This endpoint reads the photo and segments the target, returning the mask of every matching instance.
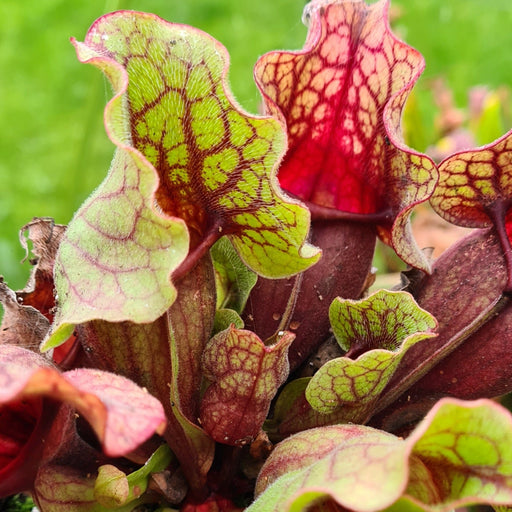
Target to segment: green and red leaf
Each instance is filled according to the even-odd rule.
[[[453,399],[444,399],[435,405],[407,440],[407,444],[412,448],[411,454],[418,457],[430,471],[440,495],[439,503],[453,508],[476,502],[503,505],[512,505],[512,417],[508,411],[490,400],[478,400],[471,403]],[[438,503],[428,503],[434,506]]]
[[[286,280],[265,279],[260,277],[252,291],[243,314],[243,320],[246,328],[256,333],[262,340],[266,340],[282,329],[284,320],[287,316],[290,324],[285,328],[297,335],[289,350],[290,367],[292,372],[311,355],[330,335],[330,326],[328,314],[329,307],[333,300],[341,294],[344,298],[359,299],[368,286],[377,236],[374,226],[367,224],[358,224],[345,220],[332,220],[327,222],[319,220],[312,222],[311,242],[322,249],[322,258],[318,263],[304,272],[299,278],[293,277]],[[289,307],[292,290],[299,287],[294,307],[290,314]]]
[[[437,213],[450,222],[465,227],[491,227],[495,222],[493,210],[502,205],[505,214],[512,201],[512,131],[508,133],[496,141],[480,148],[459,152],[445,159],[439,166],[439,182],[430,201]]]
[[[153,197],[158,181],[153,169],[143,156],[131,148],[119,147],[106,180],[84,204],[70,223],[59,249],[55,266],[55,284],[58,296],[58,308],[51,337],[45,342],[44,349],[52,348],[65,341],[73,329],[73,325],[99,319],[114,322],[129,320],[140,323],[153,321],[164,313],[176,298],[176,291],[170,280],[170,274],[185,258],[188,248],[188,236],[185,225],[180,219],[172,219],[154,210]],[[117,95],[106,109],[115,110],[121,99]],[[121,116],[121,112],[109,114]]]
[[[34,497],[39,509],[45,512],[105,512],[113,510],[120,512],[131,512],[146,501],[143,498],[114,506],[114,499],[106,507],[102,502],[102,496],[97,496],[95,484],[95,471],[87,472],[80,466],[76,467],[70,464],[52,464],[41,468],[36,479]]]
[[[297,379],[288,383],[281,392],[275,404],[273,419],[268,423],[278,436],[285,436],[310,428],[349,422],[360,423],[368,420],[396,373],[405,374],[411,369],[407,357],[411,350],[415,356],[421,353],[421,348],[437,339],[432,331],[438,325],[433,316],[419,307],[408,293],[382,290],[361,301],[337,299],[331,304],[330,315],[333,332],[341,346],[348,352],[345,356],[329,360],[310,378]],[[403,371],[404,360],[408,361]]]
[[[408,95],[424,67],[423,58],[417,51],[396,39],[390,30],[387,20],[388,0],[382,0],[369,6],[364,1],[314,0],[306,6],[304,16],[310,27],[303,51],[295,52],[272,52],[263,56],[256,65],[255,76],[263,93],[267,110],[275,115],[284,117],[288,126],[289,148],[279,172],[281,187],[308,203],[314,218],[339,216],[336,211],[352,214],[353,219],[376,223],[381,238],[393,247],[404,260],[415,267],[428,270],[428,262],[418,249],[410,233],[409,214],[415,205],[429,199],[437,179],[437,171],[431,159],[406,147],[401,134],[401,113]]]
[[[245,444],[253,440],[261,429],[270,407],[270,403],[279,388],[287,378],[289,369],[287,351],[295,335],[287,332],[281,334],[274,346],[266,346],[253,332],[237,329],[233,326],[216,335],[208,344],[203,354],[203,373],[212,383],[205,392],[201,404],[200,420],[204,429],[218,442],[233,445]]]
[[[178,283],[179,293],[177,300],[166,314],[150,324],[136,324],[132,322],[117,322],[93,321],[77,327],[78,338],[85,348],[90,363],[96,367],[124,375],[144,387],[161,401],[169,423],[163,435],[179,459],[191,485],[202,484],[213,458],[214,443],[194,421],[197,416],[200,380],[200,357],[213,321],[215,299],[211,292],[214,283],[211,269],[209,278],[201,263]],[[194,291],[191,281],[201,285],[197,294],[193,299]]]
[[[291,511],[296,512],[328,500],[353,511],[370,512],[407,504],[416,510],[442,511],[472,503],[484,503],[496,505],[510,505],[512,500],[512,417],[507,410],[488,400],[467,403],[452,399],[444,399],[435,406],[407,440],[361,425],[338,425],[301,432],[278,444],[260,472],[256,486],[257,499],[246,511],[251,512]]]
[[[144,387],[162,403],[169,423],[163,435],[179,459],[191,486],[204,485],[204,481],[213,459],[214,442],[197,424],[201,378],[200,362],[203,349],[211,335],[215,314],[215,283],[213,265],[208,254],[177,283],[178,296],[167,312],[151,323],[113,322],[98,320],[87,322],[76,327],[77,336],[86,353],[89,365],[122,375]]]
[[[506,292],[512,290],[512,251],[509,238],[511,232],[509,211],[512,204],[512,130],[495,142],[479,148],[454,154],[439,164],[439,182],[431,199],[431,203],[436,212],[449,222],[466,227],[494,227],[499,235],[507,264],[508,278],[505,288]]]
[[[228,309],[240,314],[243,312],[250,293],[257,281],[257,275],[249,269],[241,260],[228,239],[222,238],[213,246],[210,252],[214,266],[215,271],[217,298],[217,309]]]
[[[341,347],[347,352],[346,357],[355,357],[373,350],[382,349],[397,353],[412,335],[430,333],[436,326],[436,322],[432,315],[419,307],[412,296],[405,292],[395,292],[383,289],[376,292],[364,299],[358,301],[338,298],[331,304],[329,315],[333,333]]]
[[[255,490],[257,498],[248,511],[298,511],[306,509],[314,502],[329,495],[347,509],[362,511],[379,510],[392,503],[400,496],[400,491],[407,478],[407,466],[403,463],[406,456],[405,443],[399,444],[395,436],[360,425],[338,425],[309,430],[297,434],[278,444],[264,465],[258,477]]]
[[[318,259],[317,251],[305,242],[309,223],[308,210],[285,198],[279,189],[274,175],[279,159],[284,151],[285,137],[280,122],[268,117],[255,117],[243,112],[233,99],[226,83],[228,56],[224,47],[208,35],[196,29],[168,23],[154,15],[132,12],[118,12],[100,18],[90,29],[83,44],[76,43],[80,59],[97,65],[109,74],[114,71],[123,74],[124,128],[128,128],[133,148],[141,153],[151,163],[159,178],[159,184],[155,196],[159,206],[166,214],[184,219],[191,234],[191,250],[204,242],[228,234],[249,265],[262,273],[275,277],[301,271]],[[107,120],[107,128],[113,138],[122,138],[124,134]],[[267,256],[272,259],[273,266],[268,264]]]
[[[46,512],[102,512],[106,509],[96,501],[94,494],[94,485],[95,479],[93,475],[86,476],[78,469],[66,466],[49,466],[43,468],[39,473],[36,481],[37,495],[37,501],[40,508]],[[121,508],[119,512],[124,512],[127,510]]]
[[[418,306],[411,295],[405,292],[393,292],[381,290],[360,301],[337,299],[331,304],[330,317],[334,334],[339,344],[347,351],[346,356],[330,360],[320,368],[311,380],[306,390],[306,397],[315,410],[328,414],[343,406],[351,406],[359,408],[376,400],[391,378],[407,350],[419,341],[436,336],[431,331],[437,326],[436,321],[430,314]]]
[[[171,367],[167,369],[166,379],[160,382],[162,391],[166,388],[170,400],[169,423],[166,439],[181,463],[189,485],[199,487],[204,484],[214,458],[215,444],[211,437],[197,424],[202,378],[201,364],[203,352],[212,332],[215,314],[215,283],[213,266],[210,257],[206,254],[194,269],[181,279],[178,285],[179,296],[166,315],[168,330],[168,343]]]
[[[94,485],[94,497],[98,503],[108,508],[118,509],[122,506],[132,502],[130,511],[134,509],[136,504],[135,501],[146,492],[152,474],[165,470],[169,465],[173,459],[173,455],[168,446],[164,444],[157,449],[145,463],[142,467],[128,475],[112,464],[106,464],[99,467],[97,476]]]
[[[169,277],[179,278],[189,271],[218,238],[227,234],[242,258],[253,270],[270,277],[283,277],[303,271],[319,259],[319,251],[306,242],[309,225],[309,211],[297,202],[286,197],[279,188],[275,176],[277,166],[285,148],[286,137],[280,122],[270,117],[255,117],[243,112],[232,98],[226,83],[228,57],[225,48],[208,35],[196,29],[168,23],[154,15],[121,10],[104,16],[92,25],[83,43],[74,42],[80,61],[93,64],[104,72],[114,87],[115,95],[105,109],[106,131],[117,149],[109,175],[72,221],[60,249],[56,269],[56,283],[59,299],[59,308],[53,338],[46,348],[57,345],[71,332],[71,325],[91,320],[150,322],[162,315],[175,299],[176,293]]]

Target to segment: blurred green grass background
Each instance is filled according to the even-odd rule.
[[[252,79],[252,68],[260,55],[273,49],[297,49],[302,47],[306,31],[300,20],[305,0],[264,0],[242,2],[237,0],[40,0],[36,1],[0,0],[0,7],[0,183],[0,271],[13,289],[23,287],[29,271],[27,263],[20,265],[23,254],[17,239],[17,230],[35,216],[53,217],[58,223],[68,223],[73,213],[103,178],[109,166],[114,149],[103,131],[102,109],[111,96],[110,87],[97,69],[79,64],[69,40],[72,35],[82,41],[89,25],[103,13],[118,9],[132,9],[152,12],[168,20],[193,25],[207,31],[224,44],[231,55],[230,83],[238,100],[248,111],[257,112],[259,96]],[[393,26],[398,35],[424,54],[428,66],[416,89],[418,101],[416,149],[422,150],[435,141],[434,110],[428,84],[433,77],[443,76],[454,91],[457,105],[465,106],[468,87],[480,84],[495,88],[503,84],[512,86],[512,5],[508,0],[423,0],[392,0],[392,6],[400,8],[401,14]]]

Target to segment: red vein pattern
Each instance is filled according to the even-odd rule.
[[[318,251],[305,242],[309,224],[309,214],[305,208],[283,195],[275,178],[277,164],[285,149],[286,138],[281,122],[271,117],[259,117],[246,114],[236,103],[227,88],[226,77],[229,58],[226,49],[211,37],[197,29],[169,23],[153,15],[128,11],[121,11],[101,17],[89,30],[84,43],[76,43],[81,60],[93,63],[109,75],[112,71],[126,75],[127,84],[123,99],[124,112],[111,119],[106,118],[107,128],[111,137],[125,142],[144,155],[158,174],[159,184],[154,196],[159,208],[169,215],[185,220],[191,236],[191,250],[210,247],[221,235],[229,235],[247,263],[256,267],[258,271],[273,277],[293,274],[307,267],[318,259]]]
[[[206,378],[213,382],[202,397],[200,418],[201,424],[208,434],[220,443],[232,445],[242,445],[252,441],[260,431],[269,409],[271,400],[288,375],[289,368],[287,356],[288,349],[295,336],[291,333],[285,332],[275,345],[267,347],[254,333],[244,330],[239,330],[232,326],[214,337],[206,347],[203,353],[203,371]]]
[[[435,165],[429,158],[406,147],[401,134],[400,122],[402,109],[409,93],[424,67],[423,59],[417,51],[396,39],[391,32],[386,21],[388,2],[383,0],[369,6],[362,2],[313,0],[306,8],[305,17],[309,22],[308,36],[303,50],[295,52],[272,52],[263,56],[256,65],[255,74],[259,86],[263,93],[267,110],[277,116],[283,116],[288,126],[289,148],[278,175],[282,187],[305,201],[324,207],[359,214],[382,214],[385,219],[379,223],[379,233],[383,241],[392,245],[402,258],[412,265],[426,269],[429,265],[416,248],[409,230],[408,217],[413,206],[427,200],[433,191],[437,177]]]
[[[227,235],[246,264],[261,275],[275,278],[289,276],[305,270],[319,259],[321,251],[306,242],[310,219],[308,209],[282,194],[275,177],[276,166],[283,153],[286,138],[281,122],[270,117],[258,117],[245,114],[232,100],[226,84],[228,57],[225,47],[198,29],[168,23],[154,15],[120,10],[98,19],[89,30],[83,44],[73,40],[79,60],[100,67],[112,84],[115,94],[104,110],[107,134],[118,149],[107,178],[79,210],[70,224],[60,248],[55,267],[55,283],[59,298],[57,314],[52,332],[43,349],[57,346],[68,338],[74,325],[92,320],[151,322],[163,314],[176,299],[176,291],[170,277],[177,279],[189,272],[218,238]]]
[[[494,226],[499,237],[507,267],[508,279],[504,289],[508,292],[512,291],[512,251],[510,240],[512,233],[509,210],[512,202],[512,130],[496,141],[478,149],[456,153],[439,164],[439,183],[431,199],[432,206],[443,218],[455,224],[466,227],[483,227]]]
[[[412,296],[405,292],[392,292],[380,290],[363,300],[357,301],[335,299],[330,308],[330,316],[333,332],[339,344],[348,352],[342,357],[332,359],[323,365],[312,378],[306,390],[306,396],[311,405],[320,412],[331,413],[341,406],[361,407],[361,414],[366,414],[363,404],[367,404],[375,400],[386,386],[407,351],[419,341],[434,336],[431,331],[436,327],[437,323],[431,315],[416,304]],[[349,413],[350,418],[358,417]]]
[[[152,210],[151,195],[156,179],[147,165],[126,151],[117,150],[110,173],[94,194],[86,201],[70,223],[59,248],[55,265],[55,279],[59,308],[56,315],[55,325],[76,324],[96,319],[119,321],[149,322],[162,315],[176,298],[176,291],[169,278],[170,272],[182,262],[186,255],[188,247],[188,237],[185,224],[178,219],[171,219]]]
[[[431,203],[436,212],[451,223],[467,227],[487,227],[493,225],[492,210],[500,202],[503,206],[503,214],[508,209],[512,201],[512,130],[498,140],[481,148],[457,153],[444,160],[439,166],[439,182],[431,199]]]
[[[337,502],[342,508],[367,512],[392,508],[399,510],[412,508],[420,510],[453,509],[472,503],[484,503],[496,505],[510,504],[512,499],[512,452],[510,448],[510,436],[512,432],[512,417],[506,409],[489,400],[466,402],[453,399],[441,399],[406,440],[362,425],[338,425],[307,430],[290,437],[278,444],[260,471],[256,485],[257,500],[248,508],[252,512],[284,512],[310,506],[322,499],[322,505],[327,504],[327,509],[338,510]]]

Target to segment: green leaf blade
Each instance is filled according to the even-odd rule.
[[[241,315],[243,311],[251,290],[257,282],[257,275],[249,269],[240,259],[237,253],[228,239],[223,237],[211,248],[210,252],[213,261],[215,272],[217,295],[217,309],[230,309]]]
[[[348,351],[346,356],[331,360],[324,364],[312,378],[306,390],[306,398],[313,408],[325,414],[334,413],[341,405],[349,405],[357,408],[358,416],[364,409],[363,404],[370,404],[376,400],[391,378],[407,350],[417,342],[436,336],[431,332],[438,324],[431,315],[419,307],[409,293],[380,290],[366,299],[359,301],[338,298],[330,306],[330,316],[334,334],[341,346]]]
[[[118,150],[109,175],[105,181],[77,213],[65,234],[60,246],[55,266],[55,283],[58,295],[59,307],[56,323],[81,323],[95,319],[114,321],[130,320],[138,323],[149,322],[159,317],[169,308],[176,296],[176,291],[170,280],[171,271],[183,261],[188,249],[188,235],[184,223],[178,219],[170,219],[156,213],[151,204],[152,190],[156,185],[156,177],[149,167],[136,167],[135,161],[127,151]],[[129,186],[132,181],[138,186]]]
[[[248,512],[293,511],[303,510],[321,497],[331,497],[344,508],[366,512],[383,509],[398,499],[406,485],[407,479],[406,459],[407,453],[405,443],[392,435],[359,425],[339,425],[309,430],[295,435],[278,444],[260,472],[256,486],[257,499],[252,506],[248,508]]]
[[[396,511],[447,511],[471,504],[489,504],[495,506],[509,506],[512,502],[512,415],[493,401],[485,400],[467,402],[449,398],[440,400],[406,440],[360,425],[337,425],[307,430],[294,435],[279,443],[265,463],[258,477],[256,488],[256,500],[247,512],[300,510],[318,503],[318,499],[331,499],[345,509],[364,512],[383,510]]]
[[[433,330],[437,324],[435,320],[429,313],[418,306],[410,294],[403,292],[393,292],[385,290],[379,290],[364,300],[357,301],[337,298],[331,305],[329,315],[334,334],[339,344],[347,351],[351,350],[360,352],[378,348],[395,351],[407,337],[418,332],[427,332]]]
[[[168,23],[156,16],[137,12],[120,11],[106,15],[96,21],[88,32],[84,43],[74,42],[79,60],[94,65],[103,71],[113,86],[115,95],[105,108],[106,133],[117,147],[115,159],[106,180],[80,210],[70,225],[56,264],[56,284],[59,295],[59,310],[54,329],[91,320],[150,322],[159,317],[174,301],[176,292],[169,278],[189,255],[181,274],[188,272],[216,240],[225,234],[229,236],[245,262],[263,276],[280,277],[300,272],[316,262],[320,252],[306,242],[309,225],[309,210],[282,194],[275,177],[277,167],[285,148],[286,137],[281,122],[269,117],[257,117],[244,113],[231,97],[226,81],[228,58],[225,48],[207,34],[192,28]],[[46,344],[46,349],[62,341],[62,334]]]
[[[485,399],[469,402],[452,399],[445,399],[437,403],[407,441],[412,447],[412,453],[423,461],[432,473],[436,475],[440,494],[440,503],[453,507],[471,503],[486,503],[496,505],[512,505],[512,417],[509,412],[497,404]]]
[[[156,16],[144,13],[119,11],[102,17],[90,29],[83,44],[76,47],[83,54],[95,54],[89,61],[103,68],[116,68],[106,73],[124,76],[127,83],[122,95],[122,116],[106,116],[107,130],[114,140],[122,141],[144,156],[154,168],[159,178],[159,185],[155,197],[159,207],[167,214],[184,220],[191,234],[191,257],[198,258],[222,235],[229,235],[246,263],[257,272],[267,276],[278,277],[300,272],[319,259],[319,252],[305,241],[309,227],[309,213],[306,208],[286,197],[279,188],[275,176],[278,163],[285,150],[286,138],[281,121],[268,117],[258,117],[246,113],[235,103],[227,84],[228,53],[222,45],[200,30],[166,22]],[[294,256],[282,265],[283,253]],[[258,237],[252,235],[254,229],[262,235]]]

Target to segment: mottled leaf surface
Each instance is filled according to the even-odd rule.
[[[403,140],[400,123],[403,106],[409,93],[424,67],[423,58],[417,51],[396,39],[390,30],[387,20],[388,1],[384,0],[368,5],[364,1],[315,0],[306,5],[304,17],[309,26],[308,36],[303,50],[294,52],[272,52],[263,56],[256,65],[255,76],[264,96],[267,110],[285,118],[288,126],[289,149],[278,174],[281,186],[308,203],[315,216],[316,206],[358,214],[381,214],[377,222],[381,238],[392,246],[405,261],[416,267],[429,269],[428,262],[417,248],[410,232],[409,215],[413,206],[429,199],[436,182],[437,172],[431,159],[406,147]]]
[[[164,313],[175,299],[176,291],[170,280],[170,272],[179,265],[187,254],[188,246],[188,235],[184,223],[178,219],[171,219],[155,211],[153,207],[153,196],[158,180],[154,170],[146,160],[131,148],[122,146],[121,142],[115,141],[120,145],[107,178],[79,210],[70,224],[59,249],[55,266],[55,283],[58,296],[58,308],[53,329],[53,337],[46,343],[45,348],[55,346],[65,340],[73,325],[93,320],[148,322],[153,321]],[[106,116],[120,116],[121,96],[116,96],[107,107]]]
[[[466,503],[512,504],[512,417],[508,411],[494,402],[485,399],[469,402],[452,399],[443,399],[435,405],[407,440],[412,449],[412,455],[417,456],[427,466],[436,482],[440,495],[440,503],[448,507],[459,507]],[[428,503],[433,506],[438,503]]]
[[[322,366],[311,380],[306,390],[306,396],[313,408],[324,413],[331,413],[343,405],[359,406],[363,403],[375,400],[384,388],[399,364],[406,351],[418,341],[434,336],[430,331],[436,327],[436,321],[432,316],[417,305],[411,295],[405,292],[393,292],[381,290],[360,301],[337,299],[330,306],[330,318],[334,334],[341,346],[348,351],[346,356],[333,359]],[[350,356],[358,358],[353,360]]]
[[[267,415],[271,401],[280,385],[287,379],[289,367],[286,353],[295,335],[286,332],[281,335],[275,345],[267,346],[252,332],[238,329],[233,326],[218,334],[208,343],[203,354],[202,363],[204,376],[212,382],[204,394],[201,404],[201,426],[217,441],[229,445],[244,444],[251,441],[259,432]]]
[[[0,349],[0,402],[4,403],[36,397],[47,397],[67,403],[73,407],[87,419],[102,442],[105,453],[111,456],[121,456],[131,451],[147,439],[156,431],[162,432],[165,425],[165,417],[162,406],[156,399],[127,379],[113,374],[91,369],[79,369],[61,374],[41,357],[29,351],[15,346],[3,345]]]
[[[508,276],[506,290],[512,290],[512,260],[510,242],[508,234],[511,228],[505,225],[509,220],[509,212],[512,201],[512,130],[495,142],[474,150],[459,152],[445,159],[439,166],[439,183],[431,199],[432,206],[443,218],[455,224],[466,227],[483,227],[494,226],[498,233],[507,264]]]
[[[341,505],[351,510],[366,511],[378,510],[390,505],[399,497],[407,479],[407,452],[406,445],[390,434],[359,425],[339,425],[304,431],[291,437],[277,445],[260,472],[256,486],[257,500],[248,508],[248,512],[261,511],[298,511],[306,509],[314,501],[330,495]]]
[[[512,504],[512,418],[509,412],[491,401],[462,402],[454,399],[444,399],[438,403],[407,440],[361,425],[338,425],[308,430],[295,435],[278,444],[260,472],[256,486],[257,500],[246,510],[250,512],[263,511],[300,511],[321,499],[330,498],[343,507],[355,511],[368,512],[391,508],[399,503],[411,510],[449,510],[469,503]]]
[[[445,159],[439,166],[439,182],[430,201],[434,209],[444,218],[452,223],[466,227],[490,227],[494,221],[492,210],[502,205],[504,215],[509,207],[512,200],[512,131],[508,133],[496,141],[483,147],[468,151],[459,152]]]
[[[427,332],[433,330],[436,326],[436,321],[428,312],[418,306],[414,299],[409,293],[384,290],[379,290],[368,297],[359,301],[338,298],[331,305],[329,313],[333,333],[341,347],[347,352],[347,357],[354,356],[376,349],[383,349],[395,352],[408,337],[419,332]]]
[[[309,212],[302,206],[284,196],[278,186],[275,176],[276,168],[285,148],[285,135],[281,122],[269,117],[258,117],[247,114],[234,102],[226,82],[228,56],[224,47],[208,35],[196,29],[169,23],[153,15],[126,11],[119,11],[102,17],[93,24],[83,43],[76,43],[80,60],[97,65],[111,78],[113,74],[123,78],[119,88],[120,109],[111,121],[107,120],[107,129],[112,136],[123,141],[147,162],[160,178],[155,197],[160,209],[167,214],[184,220],[190,232],[192,257],[205,251],[223,234],[227,234],[246,263],[256,271],[270,277],[279,277],[296,273],[308,267],[319,258],[318,250],[305,242],[309,226]]]

